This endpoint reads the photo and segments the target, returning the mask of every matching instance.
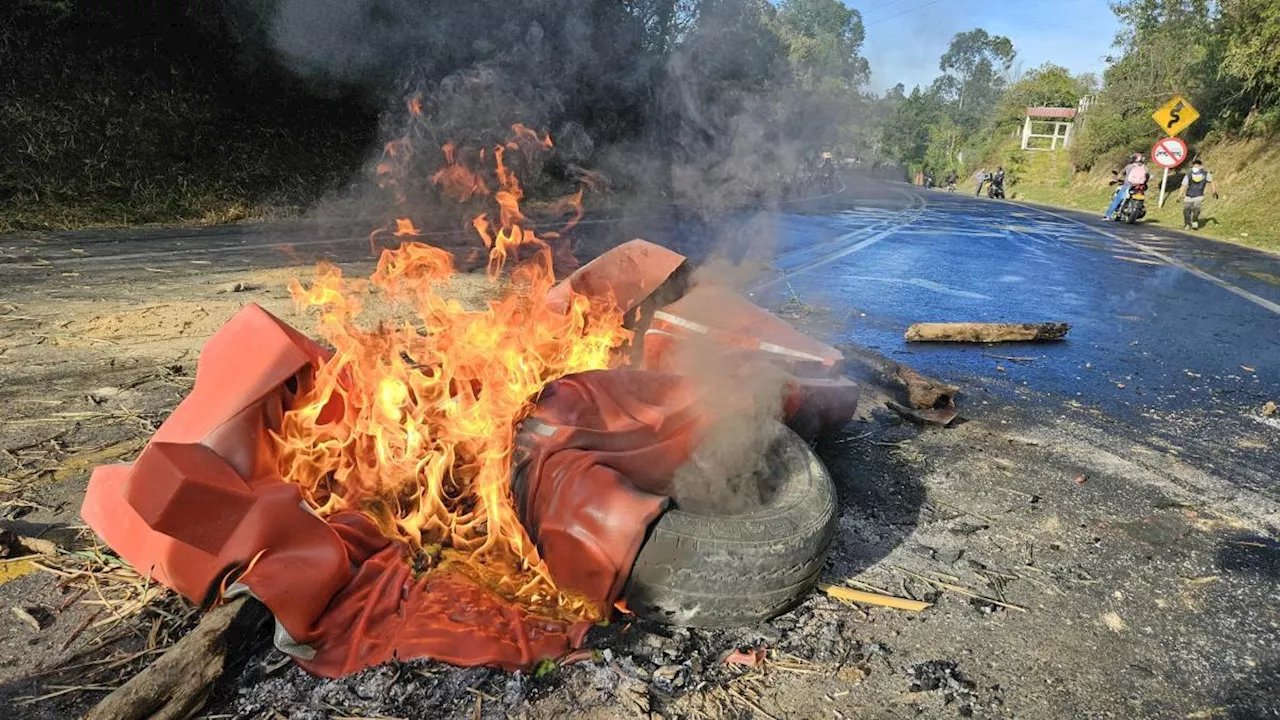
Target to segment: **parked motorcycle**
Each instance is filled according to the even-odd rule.
[[[1145,206],[1145,195],[1147,188],[1146,184],[1132,185],[1113,219],[1118,222],[1125,222],[1132,225],[1144,217],[1146,213]]]
[[[988,197],[992,199],[1005,199],[1005,194],[1002,182],[997,182],[993,180],[988,187]]]

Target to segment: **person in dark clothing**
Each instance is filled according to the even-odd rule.
[[[1190,170],[1183,178],[1179,200],[1183,205],[1184,229],[1200,229],[1199,220],[1206,189],[1212,192],[1215,199],[1219,196],[1218,191],[1211,172],[1204,168],[1202,162],[1198,159],[1193,162]]]
[[[947,192],[954,192],[958,178],[958,174],[956,170],[952,168],[945,177],[946,185]]]
[[[1003,167],[999,167],[990,180],[990,184],[988,190],[988,196],[994,198],[1004,198],[1004,183],[1005,175]]]

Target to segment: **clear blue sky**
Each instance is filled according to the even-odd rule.
[[[862,12],[867,35],[863,50],[872,67],[871,88],[878,92],[901,82],[910,90],[913,85],[926,85],[939,74],[938,62],[954,34],[978,28],[1011,38],[1017,52],[1016,63],[1025,71],[1050,61],[1076,72],[1100,72],[1106,67],[1103,58],[1108,52],[1119,26],[1106,0],[843,0],[846,4]]]

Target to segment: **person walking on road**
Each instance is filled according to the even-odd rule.
[[[1123,181],[1120,189],[1115,195],[1103,216],[1103,220],[1109,220],[1119,208],[1127,196],[1130,189],[1136,185],[1146,185],[1149,178],[1149,173],[1140,153],[1136,153],[1131,156],[1130,164],[1126,165],[1122,172]]]
[[[1184,229],[1198,230],[1200,226],[1199,220],[1206,188],[1211,191],[1215,199],[1219,197],[1218,191],[1211,172],[1204,168],[1201,160],[1197,159],[1193,162],[1190,170],[1182,181],[1179,199],[1183,204]]]
[[[974,177],[977,183],[977,187],[975,193],[975,197],[980,197],[984,185],[988,178],[985,168],[981,168],[975,175]]]

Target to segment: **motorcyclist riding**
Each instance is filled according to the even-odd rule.
[[[945,177],[946,186],[947,192],[953,192],[955,191],[958,178],[958,174],[956,170],[952,168]]]
[[[833,160],[830,153],[824,153],[820,170],[821,185],[824,192],[831,192],[833,188],[835,170]]]
[[[1109,220],[1120,207],[1132,187],[1136,185],[1146,185],[1149,179],[1149,174],[1141,153],[1135,153],[1130,157],[1130,161],[1121,172],[1119,179],[1121,185],[1103,216],[1103,220]]]

